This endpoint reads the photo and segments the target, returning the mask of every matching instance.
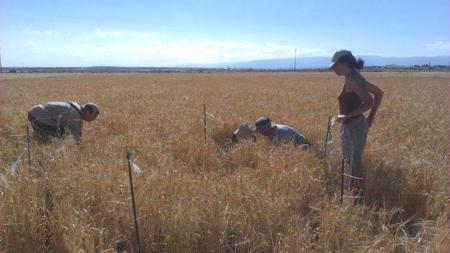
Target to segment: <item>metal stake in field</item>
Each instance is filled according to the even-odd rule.
[[[327,154],[327,150],[328,144],[332,142],[331,125],[332,127],[332,118],[330,115],[328,118],[327,132],[326,133],[324,147],[323,159],[324,165],[326,162]]]
[[[204,136],[204,140],[206,146],[207,138],[207,120],[206,116],[207,118],[206,111],[206,104],[204,104],[203,107],[203,120]]]
[[[342,159],[341,164],[341,179],[340,196],[340,201],[341,205],[343,203],[344,189],[344,173],[345,159]]]
[[[27,124],[26,130],[27,134],[26,135],[27,141],[27,145],[28,161],[28,165],[30,173],[31,173],[31,148],[30,141],[29,126]]]
[[[204,155],[203,166],[203,170],[206,171],[207,169],[207,151],[208,153],[207,146],[207,119],[206,108],[206,104],[204,104],[203,107],[203,124],[204,142],[204,149],[205,147]]]
[[[135,152],[128,151],[126,157],[128,165],[129,178],[131,195],[132,204],[133,214],[135,229],[136,242],[138,250],[138,252],[141,252],[139,237],[139,232],[137,219],[135,202],[134,193],[133,181],[132,176],[132,168],[131,170],[132,164],[131,159],[134,153]]]

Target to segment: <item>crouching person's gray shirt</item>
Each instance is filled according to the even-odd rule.
[[[74,102],[47,102],[49,103],[41,104],[31,108],[28,112],[35,120],[43,124],[59,128],[69,129],[73,137],[78,144],[81,140],[82,131],[82,127],[83,123],[81,117],[81,108],[79,104]]]
[[[275,132],[273,136],[269,139],[275,144],[280,144],[293,143],[296,145],[310,144],[308,140],[306,139],[304,135],[300,134],[297,130],[289,126],[276,124]]]

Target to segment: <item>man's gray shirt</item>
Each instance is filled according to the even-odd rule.
[[[309,144],[308,140],[306,139],[304,135],[300,134],[297,130],[289,126],[276,124],[275,132],[273,136],[268,139],[275,144],[284,144],[292,142],[296,145]]]
[[[46,125],[52,126],[60,128],[68,128],[76,141],[81,142],[82,128],[83,123],[80,115],[81,110],[80,105],[74,102],[49,102],[47,103],[38,105],[30,109],[29,112],[34,118],[37,121]]]

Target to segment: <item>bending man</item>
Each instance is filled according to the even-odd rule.
[[[277,145],[281,144],[292,143],[302,148],[303,149],[307,149],[310,145],[309,141],[305,137],[305,136],[301,134],[295,129],[287,125],[273,124],[270,118],[263,116],[257,119],[255,124],[256,126],[256,132],[268,137],[269,141]]]
[[[88,103],[81,106],[75,102],[46,102],[48,103],[37,105],[28,110],[28,119],[31,124],[40,144],[49,143],[49,137],[60,138],[64,137],[67,129],[71,131],[70,132],[77,144],[81,144],[83,121],[90,122],[96,119],[99,114],[99,110],[96,104],[92,103]]]

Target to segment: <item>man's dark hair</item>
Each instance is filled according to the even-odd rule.
[[[92,114],[92,113],[96,112],[96,109],[90,105],[88,103],[86,106],[85,104],[82,108],[82,111],[85,112]]]
[[[259,126],[263,126],[267,124],[270,124],[271,123],[271,119],[267,117],[263,116],[259,118],[256,121],[255,125],[259,127]]]

